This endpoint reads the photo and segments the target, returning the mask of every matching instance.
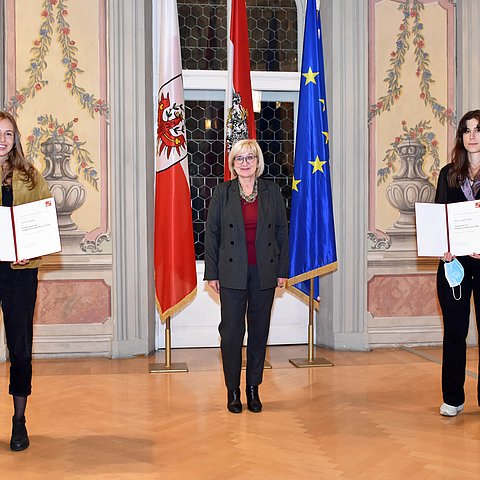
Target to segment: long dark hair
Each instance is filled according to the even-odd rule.
[[[20,135],[17,123],[14,117],[9,113],[4,111],[0,111],[0,120],[7,119],[12,123],[14,131],[14,144],[12,150],[9,152],[8,157],[5,161],[2,173],[2,185],[11,185],[12,183],[13,174],[14,170],[19,170],[22,175],[22,179],[29,185],[29,189],[33,189],[36,184],[36,178],[37,172],[34,167],[25,157],[20,139]]]
[[[448,176],[448,183],[451,188],[460,187],[468,176],[469,172],[469,166],[468,153],[463,142],[463,136],[467,129],[467,121],[475,118],[480,126],[480,110],[473,110],[464,114],[459,123],[457,129],[455,144],[452,150],[451,158],[452,166],[449,171]]]

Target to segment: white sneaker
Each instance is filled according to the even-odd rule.
[[[444,403],[443,403],[440,408],[440,414],[444,416],[453,417],[457,415],[459,413],[464,409],[464,404],[457,406],[452,406],[448,404]]]

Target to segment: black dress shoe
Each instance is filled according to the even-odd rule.
[[[237,389],[232,391],[228,389],[228,393],[227,408],[231,413],[241,413],[242,411],[242,404],[240,398],[240,389]]]
[[[25,424],[25,417],[17,419],[13,416],[12,423],[12,434],[10,444],[10,449],[13,451],[21,451],[26,449],[29,445],[29,440]]]
[[[262,404],[259,397],[258,390],[258,386],[253,386],[247,385],[246,390],[247,401],[248,409],[252,412],[257,413],[261,412],[262,408]]]

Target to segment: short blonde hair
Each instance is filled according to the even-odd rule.
[[[231,173],[232,178],[238,177],[234,169],[234,160],[237,155],[244,153],[251,153],[257,156],[257,166],[255,176],[257,177],[261,176],[264,171],[265,165],[262,151],[257,141],[253,139],[245,139],[239,141],[234,144],[230,152],[228,162],[229,169]]]

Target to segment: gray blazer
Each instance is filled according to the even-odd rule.
[[[238,178],[221,184],[216,187],[209,205],[205,237],[205,271],[204,280],[219,280],[221,287],[236,289],[246,289],[247,281],[248,260],[244,222],[239,191]],[[277,284],[277,278],[289,278],[289,268],[288,231],[285,205],[279,187],[275,183],[258,178],[258,218],[256,236],[256,255],[261,289],[275,288]]]

